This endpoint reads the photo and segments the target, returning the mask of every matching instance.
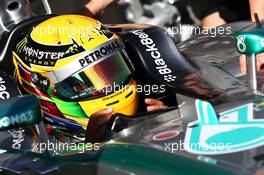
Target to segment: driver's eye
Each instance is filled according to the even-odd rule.
[[[262,64],[260,68],[260,69],[264,69],[264,64]]]
[[[79,86],[75,86],[74,89],[76,92],[81,92],[85,90],[80,84]]]
[[[99,91],[95,91],[90,94],[94,96],[95,96],[103,94]]]

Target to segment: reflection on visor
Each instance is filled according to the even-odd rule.
[[[113,85],[117,86],[121,86],[126,83],[130,79],[131,73],[120,52],[113,55],[93,66],[87,68],[71,76],[59,83],[55,85],[56,92],[58,97],[69,100],[73,101],[85,98],[93,97],[103,95],[112,91],[114,91]]]

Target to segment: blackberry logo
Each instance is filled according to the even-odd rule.
[[[152,38],[150,38],[148,34],[144,33],[144,31],[142,30],[137,30],[132,32],[133,33],[139,37],[142,45],[146,46],[146,47],[145,51],[149,52],[151,57],[155,60],[154,61],[156,68],[161,75],[169,74],[173,71],[168,67],[164,58],[159,50],[159,49],[155,43],[154,42]],[[164,78],[167,82],[174,81],[175,78],[172,77],[165,78],[165,75]],[[170,79],[172,78],[172,80]],[[167,79],[169,80],[166,80]]]
[[[169,74],[170,75],[164,75],[164,80],[168,82],[172,82],[176,80],[177,77]]]

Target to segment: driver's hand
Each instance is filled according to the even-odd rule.
[[[241,55],[239,59],[240,63],[240,71],[242,74],[246,74],[246,57],[245,55]],[[262,54],[258,54],[256,58],[257,66],[257,71],[259,72],[261,71],[261,67],[264,63],[264,53],[260,53]]]
[[[105,132],[106,130],[107,124],[111,118],[112,114],[113,114],[114,110],[113,108],[106,108],[95,113],[90,117],[88,125],[86,131],[86,142],[97,143],[95,142],[100,142],[102,141],[104,136],[105,136]]]
[[[94,16],[96,16],[102,13],[103,13],[104,10],[110,5],[114,3],[116,3],[120,0],[90,0],[85,6],[85,8],[91,12]]]
[[[147,111],[151,111],[165,108],[167,107],[162,101],[155,99],[150,98],[146,98],[145,101],[145,102],[148,106],[147,107]]]

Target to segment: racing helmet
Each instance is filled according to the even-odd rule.
[[[113,108],[115,113],[119,113],[130,116],[134,114],[137,110],[138,96],[136,92],[136,83],[132,76],[133,70],[129,64],[128,57],[125,51],[121,38],[107,29],[98,21],[88,17],[77,15],[64,15],[50,18],[31,28],[23,34],[13,50],[13,59],[17,72],[19,82],[23,89],[32,94],[36,95],[40,100],[42,110],[46,119],[53,122],[76,129],[86,129],[90,115],[104,108]]]

